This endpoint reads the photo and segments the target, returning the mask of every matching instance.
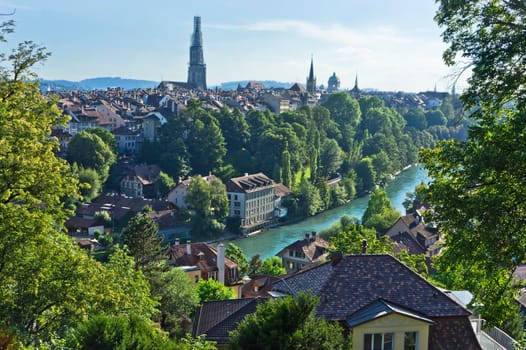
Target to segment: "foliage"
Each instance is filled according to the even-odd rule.
[[[151,262],[159,260],[163,253],[163,249],[161,245],[162,238],[158,234],[158,226],[146,213],[140,213],[133,217],[128,224],[123,230],[122,234],[123,238],[123,242],[128,248],[135,261],[136,270],[142,268]]]
[[[391,254],[393,245],[385,235],[378,238],[375,230],[358,224],[356,220],[352,220],[352,221],[341,226],[340,231],[334,236],[330,237],[330,252],[340,252],[344,254],[362,254],[362,248],[363,240],[367,240],[367,253],[374,254]]]
[[[100,194],[102,185],[100,178],[96,171],[90,168],[83,168],[81,167],[78,171],[79,186],[79,190],[82,197],[85,202],[90,202],[94,198]]]
[[[260,256],[261,255],[257,254],[253,256],[252,256],[249,263],[248,270],[248,275],[249,277],[253,277],[258,275],[261,274],[261,270],[263,266],[263,262],[261,261]]]
[[[223,158],[226,153],[225,141],[216,119],[212,116],[208,114],[203,114],[199,119],[195,120],[188,137],[187,144],[190,156],[191,165],[194,171],[199,174],[205,174],[218,168],[223,162]]]
[[[402,215],[394,208],[385,191],[377,189],[371,194],[366,211],[364,213],[362,219],[362,223],[365,227],[374,228],[378,233],[383,233]]]
[[[200,336],[196,338],[191,337],[190,334],[186,334],[184,338],[178,339],[177,343],[177,350],[213,350],[217,349],[215,342],[211,341],[207,341],[204,336]]]
[[[157,183],[159,193],[162,198],[166,197],[170,191],[170,190],[174,188],[176,184],[174,180],[169,175],[162,171],[161,171],[158,178]]]
[[[101,313],[110,315],[129,314],[133,314],[145,319],[150,319],[157,314],[157,310],[158,302],[151,297],[149,284],[142,271],[136,270],[134,259],[124,250],[119,248],[115,248],[109,258],[109,262],[103,266],[97,265],[98,271],[93,271],[91,279],[87,279],[83,282],[91,284],[86,292],[89,293],[93,291],[97,292],[96,298],[96,302],[92,302],[92,314]]]
[[[105,350],[121,349],[126,350],[134,350],[175,349],[175,345],[166,335],[147,320],[142,319],[134,315],[124,316],[113,316],[97,315],[87,320],[79,326],[75,334],[77,344],[76,348],[86,350],[96,349]]]
[[[299,208],[301,215],[307,216],[311,216],[316,214],[324,209],[324,204],[320,196],[319,190],[311,183],[307,180],[303,179],[300,186],[298,198],[299,202]]]
[[[314,311],[318,302],[317,298],[309,294],[300,293],[296,297],[288,296],[283,298],[271,299],[262,304],[258,305],[256,312],[246,316],[244,320],[240,322],[237,329],[230,334],[230,345],[232,349],[345,349],[345,343],[341,328],[335,324],[331,324],[323,319],[314,317]]]
[[[232,243],[229,243],[225,251],[225,255],[229,258],[237,263],[240,276],[243,276],[248,274],[248,260],[241,248],[236,245]]]
[[[201,176],[196,176],[191,179],[185,200],[188,208],[192,211],[192,233],[208,236],[218,233],[221,229],[220,225],[228,214],[229,210],[228,201],[226,194],[226,188],[220,180],[215,179],[208,183],[203,180]]]
[[[113,134],[109,131],[106,129],[99,127],[95,127],[97,128],[89,128],[84,130],[85,132],[94,134],[100,137],[109,148],[115,153],[117,152],[117,145],[114,134]]]
[[[234,299],[236,296],[232,290],[226,286],[219,282],[210,278],[206,280],[202,279],[198,282],[197,287],[197,292],[199,299],[200,303],[212,301],[223,300]]]
[[[79,133],[78,133],[73,137],[68,145],[66,156],[67,159],[71,164],[76,163],[79,167],[90,168],[96,171],[100,178],[101,182],[105,182],[108,176],[110,167],[115,161],[116,157],[114,152],[97,134],[84,131]]]
[[[266,258],[263,262],[261,273],[265,275],[276,276],[283,275],[287,272],[286,271],[284,267],[282,267],[282,263],[281,258],[280,258],[276,256],[273,256]]]
[[[446,63],[452,65],[460,58],[464,59],[472,70],[468,89],[461,97],[474,122],[470,128],[467,141],[441,141],[434,150],[429,149],[422,152],[421,158],[433,180],[425,192],[426,198],[432,205],[446,242],[438,264],[439,270],[448,275],[455,288],[467,288],[473,293],[477,302],[483,305],[480,311],[490,326],[497,325],[513,335],[518,335],[509,325],[508,320],[516,319],[517,311],[514,305],[513,273],[518,265],[526,262],[526,241],[524,199],[526,194],[524,176],[526,166],[524,129],[526,124],[525,87],[525,47],[521,44],[524,40],[526,7],[523,1],[477,1],[467,2],[441,1],[435,20],[444,28],[443,39],[450,47],[443,53]]]
[[[472,68],[473,73],[468,80],[469,86],[463,97],[463,101],[470,107],[482,102],[496,106],[500,106],[507,102],[515,100],[521,106],[526,95],[526,77],[523,70],[526,65],[525,47],[522,45],[524,32],[526,31],[526,6],[523,1],[514,0],[502,2],[498,1],[477,0],[468,2],[456,1],[439,1],[439,7],[435,19],[440,26],[444,28],[442,36],[444,41],[450,45],[443,55],[444,60],[447,64],[452,65],[459,61],[466,66],[460,69]]]
[[[189,320],[195,308],[199,302],[199,298],[197,293],[197,289],[183,270],[167,266],[166,263],[149,265],[144,271],[150,284],[152,297],[159,299],[159,322],[162,329],[169,332],[172,335],[183,328],[183,323]]]

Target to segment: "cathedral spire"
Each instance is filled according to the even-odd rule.
[[[309,75],[307,78],[306,86],[307,91],[311,94],[314,95],[316,91],[316,79],[314,75],[313,61],[313,57],[311,54],[311,61]]]
[[[198,16],[194,16],[194,28],[191,40],[190,53],[190,59],[188,73],[188,84],[193,88],[202,89],[206,89],[206,66],[204,62],[203,48],[203,44],[201,28],[201,18]]]

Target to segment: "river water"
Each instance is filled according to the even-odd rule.
[[[279,252],[282,248],[303,237],[306,232],[314,231],[319,232],[337,222],[343,215],[354,216],[360,220],[368,204],[369,196],[356,199],[345,205],[308,218],[297,223],[270,229],[260,234],[234,240],[232,242],[241,248],[248,258],[259,253],[262,259],[272,256]],[[426,170],[420,165],[405,170],[387,184],[385,191],[395,207],[400,213],[405,214],[405,209],[402,204],[406,197],[406,193],[413,192],[416,186],[422,182],[427,183],[429,180]]]

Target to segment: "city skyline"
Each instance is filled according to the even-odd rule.
[[[189,61],[188,53],[194,15],[202,17],[202,33],[208,85],[213,86],[224,82],[242,80],[270,80],[305,83],[312,56],[317,84],[327,86],[327,81],[334,71],[340,79],[342,89],[352,89],[357,73],[360,87],[396,91],[423,91],[436,89],[442,91],[451,89],[453,70],[442,63],[442,53],[446,46],[440,38],[440,29],[432,20],[437,6],[433,1],[405,0],[395,4],[385,0],[372,4],[364,2],[331,1],[323,7],[313,1],[293,1],[283,3],[271,0],[259,5],[252,1],[230,0],[201,2],[185,6],[179,3],[154,0],[147,4],[138,1],[120,2],[104,2],[96,0],[84,4],[62,0],[39,2],[32,0],[0,1],[0,11],[6,13],[15,9],[16,33],[9,37],[8,46],[14,46],[18,41],[31,40],[46,47],[53,55],[36,71],[41,78],[75,80],[105,76],[117,76],[134,79],[186,81]],[[463,88],[460,82],[456,90]]]

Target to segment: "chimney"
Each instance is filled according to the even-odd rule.
[[[362,244],[362,249],[361,254],[366,254],[367,252],[367,240],[365,239],[363,239]]]
[[[177,238],[175,240],[175,246],[179,246],[180,242],[180,240],[181,239]]]
[[[309,235],[310,237],[309,233],[305,233],[305,240],[308,241],[309,241]]]
[[[186,253],[187,255],[191,255],[191,241],[189,240],[187,240],[186,247]]]
[[[246,178],[249,174],[248,173],[244,173],[244,175]]]
[[[218,281],[223,284],[225,284],[225,248],[222,242],[217,247],[217,259],[218,277]]]
[[[313,231],[311,233],[311,240],[314,241],[316,240],[316,233],[317,232]]]

